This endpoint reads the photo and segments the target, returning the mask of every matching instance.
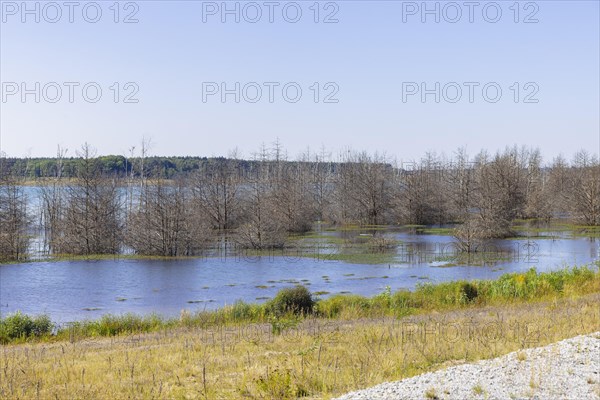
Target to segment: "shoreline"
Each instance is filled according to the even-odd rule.
[[[283,288],[275,298],[263,303],[236,301],[229,305],[215,309],[192,312],[182,309],[179,318],[150,313],[146,314],[105,314],[99,318],[74,321],[66,326],[52,322],[49,316],[42,314],[34,317],[17,312],[6,315],[0,320],[0,340],[6,343],[64,339],[69,330],[79,329],[84,337],[93,336],[112,336],[137,330],[142,333],[185,326],[198,326],[223,324],[266,323],[276,326],[282,321],[294,325],[309,317],[345,320],[344,319],[417,315],[433,311],[450,311],[468,308],[475,309],[491,305],[537,303],[553,298],[557,299],[589,295],[600,291],[600,260],[589,265],[570,267],[548,272],[539,272],[534,268],[524,273],[506,273],[493,280],[456,280],[433,284],[425,283],[412,290],[402,290],[392,293],[389,286],[381,293],[368,297],[352,294],[336,294],[322,299],[315,293],[309,293],[315,304],[308,314],[297,315],[292,312],[274,313],[271,308],[281,292],[289,289]],[[39,319],[43,325],[42,334],[11,332],[9,324],[11,318],[18,320],[11,325],[19,326],[29,323],[35,326],[34,320]],[[296,283],[295,287],[307,287]]]

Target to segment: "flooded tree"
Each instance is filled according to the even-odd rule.
[[[559,155],[558,157],[554,158],[547,173],[547,185],[546,183],[547,200],[553,217],[565,216],[569,213],[570,205],[568,198],[570,190],[571,183],[569,174],[570,168],[569,164],[565,158]]]
[[[374,225],[384,224],[390,220],[390,210],[392,202],[394,186],[393,181],[393,168],[383,155],[375,154],[371,156],[365,152],[356,153],[348,152],[337,167],[337,178],[335,182],[335,197],[338,209],[337,214],[339,221],[343,223],[356,223]]]
[[[448,199],[448,216],[450,220],[460,222],[468,220],[469,215],[473,202],[474,174],[473,164],[464,148],[457,149],[454,158],[444,170],[445,193]]]
[[[551,199],[552,194],[549,189],[548,180],[548,174],[544,173],[542,163],[542,159],[539,150],[535,150],[530,153],[526,170],[527,175],[526,180],[525,196],[526,198],[523,213],[524,218],[541,220],[548,222],[552,216]]]
[[[100,254],[118,254],[121,249],[122,234],[121,197],[118,192],[116,178],[112,179],[103,175],[94,157],[95,151],[86,143],[78,154],[80,161],[78,167],[76,180],[65,188],[65,203],[64,219],[61,224],[64,237],[60,242],[60,248],[54,250],[61,253],[87,255]]]
[[[514,219],[521,215],[524,208],[526,197],[526,190],[525,169],[527,161],[527,155],[520,152],[516,148],[506,149],[503,153],[497,153],[491,160],[485,152],[479,154],[476,161],[475,177],[474,206],[476,212],[470,216],[478,225],[478,229],[484,237],[490,238],[495,237],[499,238],[508,236],[512,234],[511,226]]]
[[[234,157],[227,159],[218,159],[207,163],[194,174],[192,189],[194,198],[198,211],[207,216],[213,228],[219,230],[227,230],[235,227],[240,214],[240,188],[242,184],[240,166],[238,160]]]
[[[307,190],[310,194],[312,198],[311,202],[315,218],[320,221],[325,220],[332,213],[335,172],[334,163],[331,162],[330,157],[323,148],[321,153],[314,156],[313,160],[308,153],[303,155],[302,160],[307,170],[308,177]]]
[[[57,152],[56,167],[53,177],[45,181],[40,184],[40,192],[42,204],[42,218],[41,222],[43,227],[46,250],[50,253],[54,251],[59,251],[64,247],[65,231],[64,227],[65,217],[65,183],[63,179],[63,162],[68,150],[59,146]]]
[[[428,154],[418,162],[410,162],[402,164],[396,178],[398,190],[394,200],[399,221],[404,223],[420,225],[441,224],[447,221],[447,207],[450,197],[447,192],[446,166],[435,154]]]
[[[269,217],[275,220],[275,224],[282,227],[288,233],[302,233],[310,230],[316,217],[312,203],[312,197],[309,189],[309,176],[308,171],[304,164],[299,162],[291,163],[279,160],[274,163],[270,193],[270,202],[274,213]]]
[[[571,186],[568,195],[568,200],[571,206],[570,208],[576,220],[586,225],[600,225],[600,164],[598,158],[589,154],[587,151],[580,151],[575,155],[570,173],[570,178]]]
[[[268,159],[268,153],[264,145],[256,157],[259,163],[253,163],[251,169],[246,175],[241,207],[242,207],[242,223],[235,233],[234,239],[241,247],[246,248],[258,249],[283,248],[285,244],[287,236],[286,230],[280,218],[274,218],[274,202],[272,194],[273,184],[271,177],[273,173],[271,164]]]
[[[31,222],[27,210],[27,197],[22,186],[19,185],[16,179],[10,172],[0,156],[0,261],[17,261],[26,258],[30,237],[28,231]]]
[[[456,241],[457,247],[460,252],[469,253],[473,253],[477,251],[482,242],[487,236],[487,234],[483,228],[481,223],[475,218],[470,218],[454,229],[454,237]]]
[[[207,223],[194,208],[192,197],[183,180],[178,180],[172,184],[166,184],[163,180],[159,179],[149,185],[145,185],[141,191],[138,206],[132,211],[128,222],[129,230],[124,242],[134,250],[136,254],[157,256],[184,256],[200,254],[206,246],[209,228]]]

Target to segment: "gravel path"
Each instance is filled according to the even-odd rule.
[[[460,365],[395,382],[387,382],[371,388],[347,394],[337,399],[343,400],[448,399],[547,399],[552,400],[567,399],[571,400],[600,399],[600,331],[592,334],[579,336],[546,346],[510,353],[504,356],[471,364]]]

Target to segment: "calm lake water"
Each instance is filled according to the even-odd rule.
[[[385,234],[401,242],[387,264],[363,264],[329,260],[325,256],[318,259],[275,256],[251,257],[216,257],[167,261],[145,260],[125,260],[39,262],[0,266],[0,312],[4,315],[18,310],[30,314],[48,313],[55,322],[97,318],[106,313],[118,314],[128,312],[146,314],[154,312],[167,316],[177,316],[183,308],[191,311],[218,308],[239,299],[248,302],[261,302],[273,296],[279,289],[299,283],[309,285],[311,292],[329,292],[320,296],[347,292],[370,296],[382,292],[387,285],[393,289],[414,289],[418,283],[464,279],[491,279],[508,272],[525,271],[534,266],[541,272],[566,266],[588,264],[600,258],[600,240],[580,237],[568,237],[541,239],[499,240],[489,244],[487,250],[498,254],[497,261],[484,266],[470,265],[452,266],[453,237],[404,231]]]

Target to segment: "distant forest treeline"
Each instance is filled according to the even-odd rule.
[[[81,161],[81,157],[71,157],[62,159],[56,158],[3,158],[4,167],[12,176],[30,179],[56,177],[59,173],[59,165],[62,165],[61,174],[62,178],[77,178],[77,171]],[[221,157],[214,158],[191,156],[178,156],[172,157],[160,156],[144,157],[144,162],[148,175],[159,178],[171,179],[179,176],[186,175],[201,169],[208,164],[214,163],[225,162],[227,158]],[[119,155],[108,155],[94,158],[96,166],[104,175],[117,177],[134,176],[140,176],[136,166],[142,163],[141,157],[127,157]],[[249,169],[252,161],[238,160],[237,162],[242,169]]]

